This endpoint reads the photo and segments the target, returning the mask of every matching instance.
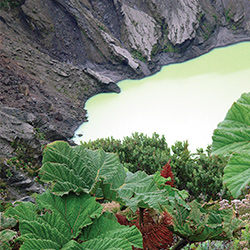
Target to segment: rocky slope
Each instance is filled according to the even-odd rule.
[[[123,79],[130,78],[136,79],[155,73],[164,65],[187,60],[207,52],[213,48],[241,41],[250,40],[250,0],[244,0],[128,0],[3,0],[0,4],[0,137],[0,156],[2,164],[6,167],[6,159],[18,155],[15,145],[19,144],[28,150],[30,157],[36,156],[39,162],[43,144],[59,139],[70,140],[78,126],[86,120],[85,101],[94,95],[103,92],[119,92],[116,82]],[[6,172],[2,171],[1,177],[6,177]]]

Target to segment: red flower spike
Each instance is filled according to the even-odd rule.
[[[144,221],[142,225],[140,225],[139,221],[139,217],[130,222],[128,222],[125,216],[125,221],[122,215],[116,215],[117,219],[120,224],[124,225],[126,220],[129,224],[131,226],[135,225],[140,231],[142,233],[143,241],[143,250],[152,250],[169,249],[169,248],[173,243],[173,234],[167,227],[173,224],[171,215],[167,212],[163,213],[159,222],[155,222],[151,216],[150,216],[148,211],[145,210],[143,214],[143,221]],[[133,247],[132,246],[133,250],[139,250],[138,248]]]
[[[165,178],[171,177],[171,181],[168,181],[164,184],[169,185],[172,187],[175,187],[174,182],[174,177],[170,164],[170,159],[168,162],[163,168],[161,172],[161,176]]]

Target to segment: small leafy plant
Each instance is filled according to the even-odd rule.
[[[8,218],[4,217],[3,212],[0,212],[0,250],[10,250],[14,244],[14,240],[17,236],[17,232],[11,229],[16,226],[17,222],[16,220],[12,218]]]
[[[171,164],[175,178],[175,184],[178,189],[184,189],[188,191],[192,198],[202,201],[217,200],[223,198],[229,199],[231,195],[230,194],[227,189],[223,186],[223,182],[222,178],[223,174],[223,170],[228,162],[228,158],[224,156],[219,157],[211,154],[211,149],[210,145],[204,153],[204,149],[198,149],[196,153],[192,154],[188,149],[188,142],[176,142],[172,147]]]

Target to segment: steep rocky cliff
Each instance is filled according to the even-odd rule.
[[[130,78],[136,79],[155,73],[164,65],[176,62],[181,62],[200,55],[216,47],[250,39],[250,0],[244,0],[129,0],[3,0],[0,4],[0,113],[0,156],[2,160],[17,154],[13,146],[17,141],[39,155],[42,149],[42,145],[57,139],[69,140],[79,125],[86,120],[85,101],[94,95],[103,92],[119,92],[116,82],[123,79]]]

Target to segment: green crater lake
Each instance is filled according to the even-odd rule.
[[[177,141],[184,141],[188,140],[190,150],[195,152],[196,148],[206,148],[208,144],[212,144],[212,134],[218,123],[222,121],[231,105],[245,92],[250,92],[250,42],[245,42],[221,48],[218,48],[206,54],[183,63],[169,65],[162,68],[160,72],[152,76],[139,80],[127,80],[121,81],[118,85],[121,89],[121,94],[100,94],[93,97],[87,101],[86,106],[89,122],[85,123],[79,127],[75,134],[83,134],[82,137],[75,136],[74,140],[77,144],[81,141],[94,140],[98,138],[113,137],[117,139],[123,139],[124,136],[130,136],[135,132],[141,132],[150,136],[155,132],[160,135],[164,135],[169,146],[173,145]]]

